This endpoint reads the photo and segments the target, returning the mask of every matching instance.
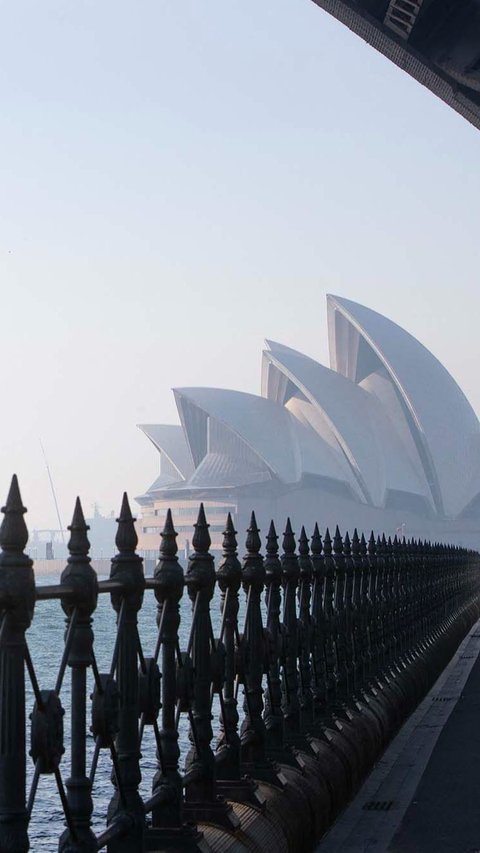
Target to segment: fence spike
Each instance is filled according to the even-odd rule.
[[[313,706],[311,652],[313,636],[312,632],[311,603],[313,572],[313,565],[310,556],[309,541],[304,526],[302,526],[299,541],[299,554],[298,558],[299,574],[298,601],[298,629],[300,686],[299,693],[301,721],[304,727],[309,728],[313,725]]]
[[[143,801],[138,789],[141,781],[140,759],[141,755],[138,722],[140,714],[140,697],[138,667],[138,650],[140,643],[137,626],[138,612],[142,608],[145,585],[142,558],[135,552],[138,540],[127,494],[124,492],[119,516],[117,520],[117,532],[115,540],[118,552],[111,561],[110,579],[122,583],[123,589],[121,593],[115,592],[111,594],[112,605],[117,614],[117,642],[116,681],[121,699],[118,716],[118,729],[114,739],[117,756],[117,766],[113,781],[115,790],[108,809],[109,822],[126,815],[130,817],[130,826],[123,836],[109,843],[109,853],[126,853],[135,848],[139,849],[143,846],[146,825]],[[140,678],[150,682],[151,689],[145,698],[147,704],[156,703],[158,709],[159,699],[152,695],[160,680],[158,669],[153,662],[143,660]],[[147,666],[151,667],[147,675]]]
[[[284,748],[284,729],[282,707],[282,696],[280,666],[280,659],[282,652],[282,630],[280,621],[282,569],[278,553],[278,536],[272,519],[268,532],[266,548],[265,569],[266,576],[265,581],[266,586],[267,628],[270,640],[270,652],[268,664],[269,679],[265,699],[265,711],[264,716],[266,728],[266,741],[268,753],[273,757],[281,756]]]
[[[296,606],[297,587],[300,575],[295,539],[289,517],[287,519],[283,540],[283,553],[281,557],[283,593],[283,625],[286,636],[286,651],[284,661],[283,679],[284,685],[282,706],[285,724],[285,734],[287,742],[293,742],[301,730],[301,714],[299,696],[299,677],[297,665],[298,655],[298,624]]]
[[[347,662],[346,635],[345,585],[346,581],[345,564],[345,559],[343,551],[343,541],[337,524],[333,543],[334,565],[335,569],[334,586],[334,633],[336,656],[335,676],[336,680],[336,698],[342,703],[346,703],[349,693],[349,676]]]
[[[138,542],[138,537],[135,528],[135,520],[132,514],[129,503],[127,494],[125,491],[123,495],[120,513],[117,519],[117,531],[115,539],[115,543],[120,554],[126,553],[130,554],[135,552]]]
[[[71,813],[71,819],[59,842],[59,853],[69,850],[80,842],[82,851],[90,853],[97,849],[96,839],[91,827],[91,820],[93,811],[92,784],[86,773],[86,732],[85,728],[86,708],[87,670],[92,665],[93,651],[92,615],[97,607],[98,585],[96,573],[92,567],[89,555],[90,545],[87,534],[89,528],[85,521],[80,499],[77,497],[71,524],[69,525],[70,537],[68,544],[69,556],[61,578],[62,584],[74,585],[75,597],[60,600],[67,617],[67,634],[72,619],[76,616],[75,629],[68,656],[68,663],[71,669],[71,772],[66,784],[68,805]]]
[[[325,570],[324,611],[325,633],[326,685],[327,683],[327,708],[330,713],[336,701],[336,666],[334,612],[334,586],[335,578],[334,563],[332,553],[332,542],[329,529],[327,527],[323,542]]]
[[[35,602],[35,583],[31,559],[23,552],[28,540],[28,533],[24,518],[26,510],[22,503],[17,476],[13,475],[6,503],[2,510],[5,516],[0,528],[0,594],[8,607],[2,615],[0,651],[0,811],[2,818],[0,825],[0,849],[17,853],[25,853],[30,849],[27,831],[28,817],[26,806],[26,749],[25,734],[26,724],[25,701],[25,632],[32,620]]]
[[[223,690],[223,700],[220,716],[220,732],[217,744],[216,759],[217,775],[219,779],[237,783],[241,779],[240,760],[240,739],[238,731],[239,719],[235,687],[236,671],[236,636],[238,632],[239,591],[241,584],[241,566],[237,554],[237,545],[236,532],[230,512],[229,511],[223,536],[223,557],[218,567],[216,577],[221,592],[222,636],[225,652],[225,674]],[[228,787],[224,784],[220,789],[226,795]]]
[[[181,711],[190,706],[193,675],[191,662],[189,656],[176,653],[179,646],[180,605],[185,583],[183,570],[177,558],[177,533],[174,526],[171,509],[168,507],[161,537],[158,561],[154,570],[158,633],[157,649],[161,657],[161,727],[157,752],[158,769],[153,781],[152,795],[164,793],[162,800],[152,811],[152,829],[150,833],[160,849],[173,831],[179,839],[178,843],[188,849],[195,836],[195,829],[183,823],[183,782],[179,766],[180,752],[176,713],[177,697],[181,703]]]
[[[0,527],[0,546],[4,552],[12,551],[19,553],[23,552],[28,542],[28,532],[24,517],[27,510],[23,505],[19,487],[17,475],[13,474],[5,506],[0,510],[4,513],[4,518]]]
[[[211,722],[212,716],[212,662],[214,655],[219,663],[218,651],[213,634],[210,612],[210,603],[213,596],[216,578],[213,557],[209,551],[211,542],[203,502],[200,506],[192,542],[194,550],[190,556],[185,579],[192,604],[192,622],[190,639],[194,677],[191,706],[189,738],[192,744],[186,759],[184,815],[188,821],[209,820],[232,829],[238,828],[239,822],[231,808],[217,792],[215,758],[211,745],[213,734]]]
[[[313,570],[312,610],[313,638],[313,684],[314,724],[319,722],[325,717],[327,706],[327,671],[325,653],[326,631],[324,608],[325,568],[322,539],[319,530],[318,523],[315,524],[311,540],[311,555]]]
[[[80,499],[77,495],[71,523],[68,527],[70,533],[70,537],[68,543],[68,549],[70,554],[76,556],[86,556],[90,548],[90,544],[87,533],[90,528],[86,523]]]
[[[253,511],[246,539],[246,552],[242,565],[242,585],[247,597],[242,647],[245,658],[250,664],[245,667],[244,678],[244,701],[243,705],[245,716],[241,728],[241,747],[242,765],[244,772],[256,779],[269,782],[275,782],[277,778],[275,768],[267,758],[266,751],[266,731],[263,716],[263,691],[262,682],[266,663],[262,614],[260,601],[265,581],[265,570],[262,556],[260,552],[261,544],[259,529]]]

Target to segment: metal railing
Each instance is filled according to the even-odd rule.
[[[54,778],[66,824],[57,846],[62,853],[95,851],[214,850],[218,831],[232,841],[221,849],[310,849],[351,795],[407,714],[414,708],[478,615],[479,554],[456,547],[379,537],[326,532],[322,541],[317,525],[309,540],[303,527],[298,544],[287,520],[281,556],[273,521],[267,534],[265,559],[254,513],[247,533],[245,557],[238,560],[236,535],[230,514],[225,527],[223,557],[215,569],[203,505],[198,514],[187,572],[178,563],[175,528],[168,511],[154,575],[145,578],[129,502],[124,494],[109,579],[100,581],[90,563],[88,533],[79,499],[70,525],[69,558],[58,584],[36,585],[32,561],[25,553],[28,535],[18,484],[14,476],[5,508],[0,540],[0,853],[23,853],[29,849],[29,821],[36,806],[39,779],[46,774]],[[65,617],[64,649],[53,689],[42,689],[26,634],[33,618],[41,619],[42,602],[58,600]],[[98,596],[109,594],[116,617],[115,643],[109,670],[100,672],[96,652],[102,634],[94,634]],[[100,753],[111,756],[111,794],[103,832],[93,832],[93,791]],[[141,645],[137,621],[147,591],[152,589],[157,605],[156,643],[148,656]],[[149,798],[141,797],[141,751],[146,729],[154,734],[157,768]],[[179,643],[180,605],[185,588],[192,606],[186,649]],[[65,754],[63,690],[67,669],[71,674],[69,749]],[[33,776],[27,793],[27,727],[26,674],[35,699],[28,723]],[[184,770],[180,767],[179,720],[188,720],[190,745]],[[210,606],[216,585],[220,592],[220,631],[214,636]],[[219,737],[213,747],[212,711],[219,708]],[[244,596],[244,620],[239,626],[239,597]],[[93,674],[94,688],[89,699],[87,674]],[[243,710],[239,713],[239,688],[243,688]],[[89,732],[94,738],[93,752],[88,749]],[[260,837],[250,828],[255,817]]]

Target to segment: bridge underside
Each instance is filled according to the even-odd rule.
[[[385,56],[433,92],[480,130],[480,0],[356,0],[312,0],[321,8],[330,13]]]

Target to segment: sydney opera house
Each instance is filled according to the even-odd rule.
[[[205,387],[173,389],[181,425],[140,425],[160,454],[160,474],[144,495],[137,499],[141,505],[140,546],[148,558],[156,554],[167,507],[172,507],[181,547],[190,536],[200,500],[205,504],[213,546],[220,547],[226,512],[231,510],[239,532],[244,530],[253,507],[264,531],[271,516],[281,525],[289,514],[298,533],[300,524],[340,525],[345,529],[360,528],[478,545],[480,526],[480,424],[464,393],[440,362],[418,341],[392,321],[370,309],[341,297],[327,296],[330,369],[291,348],[268,340],[262,359],[261,395]]]

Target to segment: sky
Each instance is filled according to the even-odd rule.
[[[158,474],[158,453],[138,429],[137,423],[178,423],[171,387],[203,385],[259,392],[263,338],[278,340],[328,364],[325,293],[331,292],[356,300],[390,317],[421,340],[447,367],[480,414],[479,263],[480,134],[469,123],[308,0],[100,0],[0,0],[0,336],[2,400],[0,422],[0,498],[7,493],[12,472],[18,474],[30,528],[58,526],[40,441],[45,449],[65,526],[70,520],[77,493],[88,516],[96,501],[105,514],[118,509],[124,489],[132,499],[145,491]]]

